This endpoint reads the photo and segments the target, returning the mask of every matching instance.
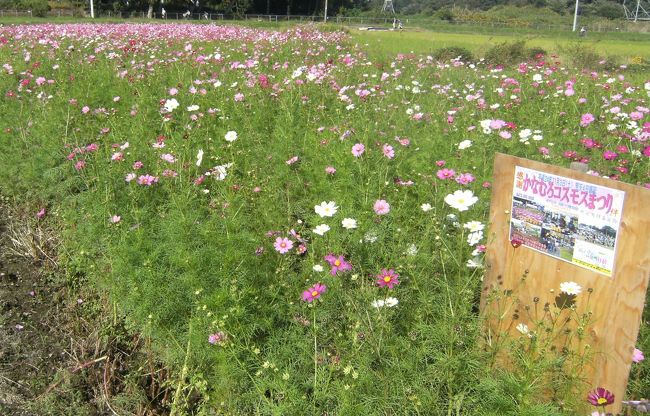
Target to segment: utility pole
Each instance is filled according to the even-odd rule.
[[[94,0],[90,0],[90,10],[91,18],[95,19],[93,18],[95,17],[94,15]]]
[[[573,32],[575,32],[577,28],[577,23],[579,4],[579,0],[576,0],[575,8],[574,13],[573,28]]]
[[[325,0],[324,15],[324,23],[327,23],[327,14],[328,4],[328,0]]]

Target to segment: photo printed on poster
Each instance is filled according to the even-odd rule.
[[[621,191],[517,166],[516,165],[510,225],[510,240],[519,240],[521,244],[548,255],[595,271],[611,277],[614,266],[616,245],[619,231],[625,193]]]

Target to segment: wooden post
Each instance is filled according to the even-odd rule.
[[[513,290],[517,286],[520,312],[516,317],[510,315],[502,322],[498,323],[493,319],[487,323],[491,328],[509,333],[511,337],[522,337],[515,328],[519,323],[527,325],[534,331],[533,324],[522,310],[547,303],[554,306],[561,282],[574,281],[584,289],[576,298],[576,310],[592,313],[582,345],[588,344],[592,353],[590,362],[584,366],[583,375],[587,383],[584,390],[576,391],[576,397],[585,397],[585,410],[596,410],[586,402],[587,393],[598,386],[614,392],[616,399],[614,405],[607,407],[607,411],[616,414],[621,411],[621,402],[624,398],[644,305],[650,272],[650,217],[646,211],[650,205],[650,190],[625,183],[593,176],[567,169],[497,153],[494,164],[494,178],[486,259],[486,272],[482,294],[481,307],[484,314],[492,308],[486,302],[489,294]],[[613,253],[613,267],[609,275],[552,256],[524,245],[516,248],[510,242],[510,232],[516,166],[624,192],[622,210]]]

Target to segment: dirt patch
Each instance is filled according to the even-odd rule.
[[[4,202],[0,201],[0,414],[21,416],[42,415],[129,415],[166,415],[168,372],[154,357],[147,340],[127,329],[123,320],[118,317],[109,301],[100,297],[87,285],[71,284],[64,276],[63,270],[55,266],[54,255],[50,254],[43,238],[45,234],[35,219],[28,216],[20,216]]]

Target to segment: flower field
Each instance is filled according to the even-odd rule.
[[[571,69],[549,53],[512,67],[454,60],[439,62],[430,56],[405,54],[374,62],[343,32],[322,32],[311,26],[280,31],[211,25],[72,24],[0,26],[0,150],[0,192],[32,205],[34,222],[52,222],[62,230],[58,258],[72,284],[93,284],[113,299],[117,312],[152,340],[156,351],[178,374],[167,407],[177,414],[344,415],[415,414],[572,415],[584,408],[591,387],[569,376],[557,380],[563,364],[538,357],[527,360],[529,329],[504,349],[521,358],[522,366],[503,371],[484,342],[478,311],[495,151],[566,166],[577,160],[588,164],[591,173],[650,188],[650,75],[603,64],[589,70]],[[650,396],[645,362],[633,366],[628,400]],[[643,327],[638,348],[649,350],[650,338]],[[611,398],[600,392],[589,399],[601,406]]]

